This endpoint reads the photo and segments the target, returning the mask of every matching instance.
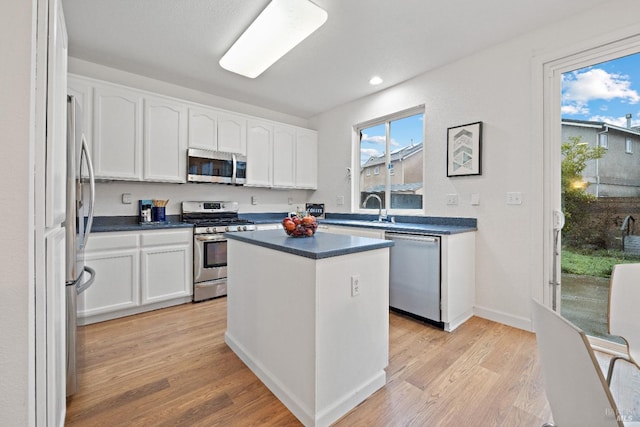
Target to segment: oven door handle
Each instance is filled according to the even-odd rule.
[[[222,242],[226,240],[226,238],[222,235],[195,235],[194,238],[199,241],[206,242],[213,242],[217,241]]]

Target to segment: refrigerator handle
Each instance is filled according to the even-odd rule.
[[[89,279],[80,285],[79,284],[76,288],[77,295],[83,292],[90,287],[93,283],[95,279],[95,274],[96,274],[95,270],[90,267],[86,266],[84,268],[84,272],[88,272],[91,276]]]
[[[83,247],[86,246],[87,240],[90,234],[92,226],[94,214],[95,200],[95,178],[94,171],[86,139],[83,133],[82,138],[82,155],[84,155],[87,161],[87,167],[89,174],[90,198],[90,203],[87,222],[84,237]]]

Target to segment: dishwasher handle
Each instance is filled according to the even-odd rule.
[[[418,234],[411,234],[392,232],[385,232],[385,240],[403,240],[423,242],[430,243],[439,243],[439,237],[422,235]]]

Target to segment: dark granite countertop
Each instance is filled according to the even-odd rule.
[[[394,246],[392,241],[326,233],[317,233],[312,237],[305,237],[295,238],[287,236],[284,230],[266,230],[237,233],[226,233],[225,235],[228,239],[235,240],[313,259],[321,259]]]
[[[180,215],[167,215],[167,222],[162,222],[140,223],[137,216],[107,216],[95,217],[92,227],[92,232],[105,232],[128,231],[139,231],[174,228],[193,228],[192,224],[182,223]]]
[[[353,214],[327,213],[325,219],[319,219],[317,223],[322,224],[355,227],[378,229],[386,231],[392,231],[428,234],[446,235],[477,231],[477,220],[473,218],[439,217],[415,216],[395,216],[395,224],[389,221],[377,222],[377,215],[361,214]],[[240,217],[251,220],[257,224],[280,223],[283,218],[287,216],[286,212],[280,213],[252,213],[240,214]]]

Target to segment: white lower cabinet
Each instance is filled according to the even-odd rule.
[[[317,231],[322,232],[326,232],[334,234],[352,235],[355,236],[373,238],[384,239],[385,235],[383,230],[376,230],[359,227],[353,227],[319,224]]]
[[[146,233],[141,235],[141,248],[140,252],[141,270],[141,304],[149,304],[169,299],[190,296],[192,292],[192,248],[190,243],[193,235],[189,232],[179,236],[174,233]]]
[[[469,232],[447,235],[440,235],[440,297],[441,319],[446,331],[452,331],[473,316],[473,309],[475,301],[475,232]],[[385,231],[377,229],[320,224],[316,232],[323,232],[381,239],[385,239]]]
[[[102,321],[190,301],[192,292],[192,229],[172,230],[158,230],[123,232],[95,233],[90,236],[85,254],[85,263],[96,271],[95,281],[91,287],[78,296],[78,316],[80,324],[86,324]]]
[[[281,224],[279,223],[271,223],[267,224],[256,224],[256,229],[257,231],[270,230],[275,230],[280,229],[284,231]]]

